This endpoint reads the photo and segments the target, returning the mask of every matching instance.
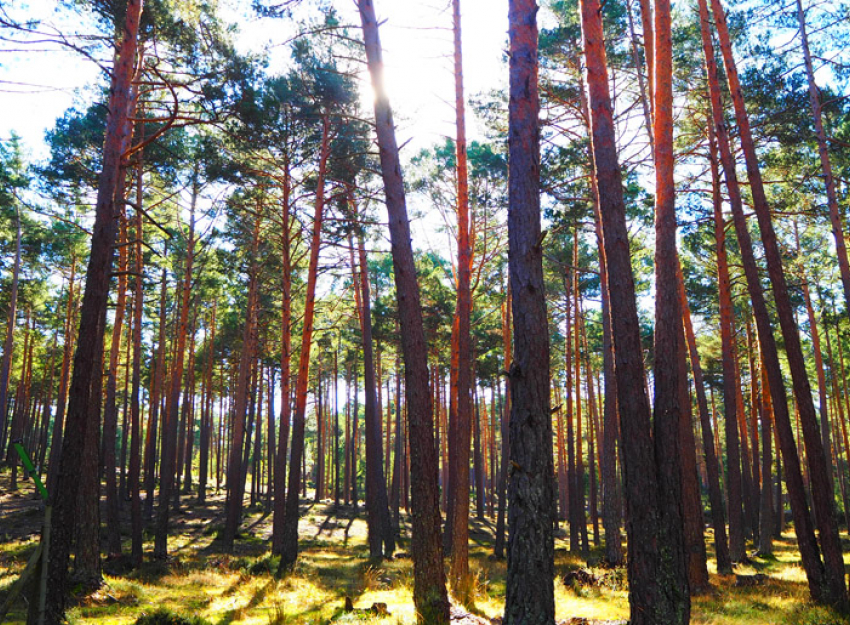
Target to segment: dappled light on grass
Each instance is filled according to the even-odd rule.
[[[412,563],[408,555],[409,526],[403,518],[402,541],[395,559],[379,563],[369,560],[366,544],[366,523],[361,513],[324,503],[305,506],[299,530],[303,541],[298,563],[289,575],[276,579],[277,559],[268,553],[271,517],[253,509],[233,553],[222,553],[216,530],[219,519],[212,513],[205,524],[197,522],[202,507],[196,506],[190,515],[178,517],[180,531],[169,536],[174,558],[168,562],[146,562],[142,568],[124,576],[106,575],[106,585],[95,594],[79,599],[69,613],[72,624],[131,625],[143,614],[151,614],[162,608],[181,615],[201,617],[214,625],[280,625],[340,623],[371,623],[389,625],[411,625],[416,622],[412,598]],[[830,610],[812,605],[792,532],[774,542],[774,557],[755,557],[735,568],[738,575],[768,575],[764,585],[736,588],[734,576],[717,576],[713,556],[708,560],[713,592],[694,599],[692,623],[704,625],[850,625]],[[607,569],[588,565],[578,554],[570,553],[566,539],[556,538],[555,585],[556,616],[559,621],[574,617],[605,620],[627,619],[629,608],[625,569]],[[473,601],[467,611],[486,618],[500,617],[504,608],[506,561],[492,558],[492,526],[476,522],[471,533],[470,569],[474,578]],[[24,566],[35,544],[39,515],[20,510],[0,518],[15,534],[0,541],[0,601]],[[598,582],[592,585],[564,582],[565,574],[585,567]],[[388,615],[379,617],[368,612],[373,604],[386,604]],[[10,623],[24,623],[23,605],[15,606]],[[601,563],[602,550],[591,549],[590,562]],[[346,596],[351,599],[355,611],[347,613],[344,608]],[[152,542],[145,542],[146,554],[152,549]],[[210,510],[221,502],[208,502]],[[710,557],[712,541],[708,539]]]

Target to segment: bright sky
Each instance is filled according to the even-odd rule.
[[[408,143],[407,156],[453,133],[453,88],[451,49],[451,12],[448,0],[433,0],[422,2],[399,2],[395,0],[376,0],[379,20],[387,19],[380,29],[385,50],[386,80],[399,127],[399,144]],[[85,89],[97,83],[99,72],[95,64],[76,53],[39,46],[17,46],[6,44],[0,47],[0,137],[7,138],[13,130],[22,136],[33,157],[42,158],[48,155],[43,140],[45,130],[51,128],[59,116],[77,101],[86,101]],[[502,60],[507,34],[507,0],[462,0],[465,78],[467,95],[500,86],[507,81]],[[281,20],[259,19],[250,14],[250,2],[246,0],[222,0],[223,14],[240,25],[239,48],[258,51],[269,45],[272,55],[272,71],[276,71],[275,61],[284,58],[274,50],[294,34],[291,25]],[[55,0],[27,0],[7,9],[16,19],[37,18],[62,30],[64,24],[56,21]],[[354,26],[359,26],[355,3],[351,0],[336,0],[334,4],[343,18]],[[479,131],[470,119],[470,135],[474,137]]]

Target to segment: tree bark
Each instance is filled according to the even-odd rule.
[[[802,427],[810,478],[812,482],[812,496],[825,572],[823,595],[815,598],[843,609],[847,608],[848,600],[843,557],[839,535],[833,494],[830,490],[826,454],[819,434],[809,379],[807,374],[798,330],[789,296],[780,253],[763,185],[754,143],[744,102],[724,13],[719,0],[712,0],[712,8],[732,99],[748,176],[778,316]],[[779,382],[770,378],[771,389]]]
[[[279,573],[290,570],[297,560],[298,549],[299,491],[298,485],[301,479],[302,459],[304,452],[304,437],[307,397],[309,384],[310,358],[314,320],[315,297],[325,199],[325,178],[330,149],[330,120],[326,114],[322,119],[322,139],[319,157],[314,215],[312,229],[305,308],[303,319],[302,342],[295,391],[295,409],[292,427],[292,444],[290,460],[290,473],[287,491]]]
[[[102,170],[99,177],[94,226],[80,318],[79,338],[74,363],[67,418],[55,489],[52,496],[53,509],[50,546],[47,556],[47,595],[44,602],[44,613],[40,614],[38,597],[33,595],[27,621],[34,623],[42,617],[46,625],[59,625],[64,615],[67,568],[77,503],[80,468],[86,439],[95,435],[100,418],[100,395],[93,392],[100,390],[100,366],[103,350],[103,337],[116,229],[114,198],[120,170],[123,133],[127,132],[127,122],[142,0],[128,0],[120,46],[112,76]]]
[[[602,28],[601,7],[598,0],[581,0],[580,5],[593,153],[609,291],[617,392],[617,404],[622,432],[623,468],[627,512],[629,597],[632,625],[646,625],[667,621],[672,606],[662,587],[671,580],[659,580],[660,561],[657,530],[660,523],[658,486],[650,427],[650,409],[645,384],[634,281],[631,264],[622,180],[615,143],[615,133]]]
[[[183,385],[184,363],[194,256],[195,236],[195,210],[199,192],[198,170],[196,165],[193,177],[189,232],[183,279],[180,288],[180,304],[176,332],[176,349],[171,371],[171,387],[167,404],[168,408],[162,430],[163,435],[162,458],[160,466],[160,488],[155,533],[154,557],[164,559],[167,555],[168,530],[172,492],[176,475],[179,470],[177,463],[177,450],[181,389]]]
[[[540,177],[537,6],[535,0],[512,0],[509,4],[509,181],[508,235],[509,241],[509,265],[513,310],[514,357],[509,372],[512,402],[510,425],[510,464],[508,491],[508,559],[504,623],[508,625],[527,623],[554,623],[554,547],[552,515],[555,494],[549,380],[549,337],[542,264],[542,244],[540,202]]]
[[[376,128],[389,222],[405,369],[412,484],[413,488],[412,551],[414,566],[414,601],[421,623],[448,623],[449,615],[440,539],[440,519],[437,454],[434,448],[432,399],[428,386],[427,348],[422,320],[422,312],[413,253],[398,149],[390,104],[384,88],[382,53],[374,7],[372,0],[358,0],[366,51],[375,97]]]
[[[676,227],[673,137],[672,46],[670,0],[655,0],[655,41],[654,74],[655,78],[653,104],[656,184],[655,211],[656,246],[655,253],[656,294],[655,301],[655,339],[653,424],[659,498],[660,520],[658,540],[666,548],[659,550],[661,561],[659,571],[662,576],[668,606],[658,615],[664,615],[662,623],[688,623],[690,615],[690,605],[685,547],[682,475],[683,451],[680,444],[681,396],[679,363],[685,351],[679,345],[683,336],[677,284],[678,255],[676,247]]]

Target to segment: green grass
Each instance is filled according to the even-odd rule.
[[[169,540],[170,562],[146,562],[141,569],[122,576],[105,576],[105,585],[97,593],[76,599],[68,620],[77,624],[131,625],[141,617],[163,609],[185,617],[197,617],[215,625],[266,625],[326,623],[376,623],[399,625],[416,622],[412,601],[412,562],[404,555],[409,548],[405,526],[399,550],[403,557],[377,564],[367,558],[365,516],[328,504],[305,505],[299,527],[301,551],[296,568],[282,579],[276,579],[277,559],[268,553],[271,517],[256,509],[250,511],[234,553],[223,553],[216,538],[222,501],[214,499],[205,507],[195,506],[175,519],[175,532]],[[775,558],[754,558],[750,564],[736,567],[739,574],[765,573],[769,578],[765,586],[734,588],[734,576],[716,576],[713,559],[709,562],[713,592],[693,600],[692,623],[721,625],[836,625],[850,622],[810,602],[792,533],[776,543]],[[605,577],[605,583],[593,588],[567,587],[561,579],[567,571],[586,565],[578,555],[568,552],[566,539],[556,538],[556,618],[628,619],[628,595],[624,570],[593,569],[596,574]],[[466,608],[489,619],[501,615],[504,604],[506,564],[491,557],[493,524],[474,520],[470,553],[470,568],[474,578],[473,604]],[[22,510],[0,518],[5,527],[17,527],[14,537],[0,535],[0,601],[21,570],[36,542],[21,527],[31,523],[33,532],[38,531],[38,515]],[[366,609],[376,602],[387,603],[389,615],[381,618],[361,613],[343,613],[344,597],[351,597],[356,608]],[[16,605],[7,623],[22,623],[25,617],[23,603]],[[591,551],[591,562],[601,561],[601,547]]]

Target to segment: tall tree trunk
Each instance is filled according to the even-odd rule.
[[[322,139],[319,158],[314,216],[312,230],[305,308],[303,320],[302,340],[295,392],[295,409],[292,427],[292,444],[290,460],[290,476],[286,495],[285,520],[283,531],[279,569],[280,573],[287,571],[296,563],[298,551],[299,488],[304,450],[304,437],[307,397],[309,384],[310,358],[314,320],[315,297],[325,199],[325,178],[330,149],[330,119],[324,114],[322,121]]]
[[[142,205],[144,198],[142,190],[143,174],[141,156],[137,167],[136,182],[137,186],[134,243],[134,281],[132,342],[133,346],[132,367],[132,380],[130,400],[131,422],[131,438],[128,482],[131,501],[131,560],[134,567],[140,568],[143,558],[143,526],[141,502],[141,451],[142,447],[141,430],[141,367],[142,345],[142,322],[144,303],[143,279],[144,259],[142,251],[143,231],[143,220]]]
[[[291,381],[290,377],[291,359],[291,324],[292,320],[291,277],[291,231],[292,219],[290,213],[291,179],[289,159],[287,155],[284,166],[283,200],[281,208],[281,330],[281,351],[280,355],[281,375],[280,387],[281,403],[279,438],[275,460],[274,505],[272,539],[272,553],[278,555],[282,552],[286,504],[286,454],[289,442]]]
[[[434,448],[432,399],[428,386],[427,345],[425,340],[420,299],[398,149],[390,104],[384,88],[382,52],[373,0],[358,0],[367,58],[375,95],[376,128],[389,222],[405,369],[413,495],[412,553],[414,562],[414,602],[421,622],[439,624],[448,622],[449,616],[440,538],[440,517],[437,455]]]
[[[825,451],[818,431],[816,415],[798,331],[788,291],[780,253],[763,185],[754,143],[744,102],[724,13],[719,0],[712,0],[712,8],[732,99],[748,176],[775,302],[791,376],[794,393],[799,411],[812,487],[812,495],[820,544],[824,558],[825,584],[823,596],[815,598],[845,609],[848,601],[842,550],[839,535],[833,494],[829,487],[829,476]],[[774,380],[770,378],[770,387],[774,388]]]
[[[720,479],[720,473],[713,428],[705,391],[705,384],[691,318],[691,313],[686,297],[684,281],[680,265],[678,273],[679,295],[697,399],[697,404],[702,433],[703,449],[706,467],[712,525],[714,531],[715,553],[718,573],[727,575],[732,573],[732,563],[730,558],[726,524],[726,517]],[[716,147],[713,130],[709,129],[710,141],[710,165],[712,180],[712,195],[715,211],[719,211],[722,205],[718,165],[716,159]],[[721,229],[723,226],[722,212],[714,215],[719,215]],[[725,237],[725,231],[720,235]]]
[[[457,341],[455,345],[458,352],[457,395],[457,424],[454,434],[449,441],[450,446],[456,447],[453,454],[457,469],[452,477],[451,492],[454,501],[450,506],[452,513],[452,542],[449,579],[455,597],[464,605],[471,599],[472,585],[468,559],[470,478],[469,474],[471,423],[473,416],[472,401],[470,317],[471,311],[471,294],[470,283],[472,259],[470,236],[469,201],[462,52],[460,0],[452,0],[453,17],[456,139],[457,183],[457,224],[458,228],[457,297],[456,307]]]
[[[200,191],[197,164],[193,176],[189,231],[183,279],[180,290],[179,312],[176,331],[176,349],[171,371],[171,385],[168,402],[168,409],[162,429],[163,439],[162,458],[160,468],[160,488],[155,533],[154,557],[164,559],[167,555],[168,530],[172,493],[176,474],[179,469],[176,463],[177,459],[178,423],[180,412],[180,399],[183,382],[184,363],[194,256],[195,236],[195,208]]]
[[[603,489],[603,525],[605,532],[606,561],[612,566],[618,566],[623,563],[624,557],[620,528],[622,503],[617,475],[617,459],[619,432],[620,427],[617,404],[617,394],[615,370],[615,357],[613,343],[610,298],[607,265],[602,232],[602,218],[598,199],[595,166],[592,175],[594,200],[596,237],[599,249],[601,306],[603,329],[603,369],[604,387],[603,426],[601,477]]]
[[[21,229],[20,216],[16,208],[16,233],[15,256],[11,288],[9,295],[10,302],[7,318],[6,334],[3,347],[3,357],[0,366],[0,450],[6,450],[6,437],[7,423],[9,378],[12,362],[14,343],[14,329],[16,324],[17,310],[17,298],[21,260]],[[73,284],[73,270],[72,268],[71,284]]]
[[[349,202],[353,220],[352,227],[357,227],[359,273],[358,282],[354,287],[360,291],[360,318],[363,347],[365,403],[367,517],[368,525],[368,540],[371,558],[381,558],[382,552],[391,557],[395,547],[395,541],[389,515],[389,505],[383,469],[384,463],[382,448],[381,416],[377,399],[377,386],[374,359],[371,312],[371,299],[368,276],[368,267],[363,233],[361,228],[355,226],[359,221],[358,213],[353,194],[353,189],[349,187]]]
[[[656,245],[655,254],[656,295],[655,300],[655,338],[653,427],[658,483],[660,518],[658,541],[666,547],[659,551],[661,558],[660,572],[665,580],[664,590],[668,604],[660,614],[664,623],[688,623],[690,614],[690,606],[683,522],[682,451],[680,443],[681,398],[679,361],[685,352],[679,345],[683,336],[677,284],[678,256],[676,246],[676,229],[673,132],[672,47],[670,0],[655,0],[655,41],[654,75],[655,79],[653,103],[656,183],[655,214]]]
[[[590,117],[591,134],[609,291],[617,392],[617,404],[622,432],[623,469],[627,512],[629,597],[632,625],[667,622],[673,605],[664,589],[671,580],[659,578],[660,560],[657,529],[660,523],[659,495],[650,425],[650,408],[646,391],[634,281],[630,257],[621,171],[618,161],[601,17],[601,7],[598,0],[581,0],[580,5]]]
[[[145,517],[149,519],[153,515],[154,492],[156,483],[157,461],[157,444],[160,426],[161,394],[165,376],[166,329],[167,323],[166,305],[167,287],[167,277],[166,268],[164,265],[161,271],[158,343],[154,371],[151,377],[150,409],[146,434],[145,457],[145,488],[146,494],[145,507]]]
[[[48,462],[48,471],[47,488],[49,493],[53,492],[58,471],[59,460],[62,444],[66,405],[74,341],[74,327],[75,293],[74,289],[76,266],[76,256],[72,253],[64,331],[64,339],[62,369],[60,377],[59,393],[57,399],[57,406],[51,438],[51,447]]]
[[[212,428],[213,388],[213,360],[215,345],[217,301],[214,301],[210,320],[208,322],[209,336],[204,339],[207,347],[205,379],[206,391],[202,413],[202,422],[200,436],[199,481],[198,502],[203,504],[206,500],[207,484],[211,467],[210,453]]]
[[[758,553],[765,555],[772,554],[772,543],[774,528],[772,474],[771,470],[772,458],[772,435],[771,431],[772,417],[772,408],[766,373],[763,366],[759,368],[762,380],[762,391],[759,406],[759,411],[761,422],[762,462],[762,488],[760,502],[760,519]]]
[[[116,479],[116,442],[118,409],[116,400],[117,390],[117,374],[126,305],[127,275],[127,233],[126,218],[119,214],[120,223],[119,272],[116,310],[113,325],[107,379],[106,400],[103,423],[102,461],[105,473],[106,495],[107,547],[110,555],[121,555],[120,517],[120,505]],[[117,209],[123,212],[123,206]]]
[[[246,437],[246,418],[249,407],[249,393],[251,393],[251,379],[254,357],[258,299],[258,274],[257,260],[252,260],[249,270],[249,290],[245,324],[243,334],[242,351],[240,355],[230,438],[230,447],[228,455],[226,483],[227,497],[225,524],[222,540],[224,550],[232,550],[241,521],[245,481],[243,476],[247,470],[245,449],[246,441],[250,439],[250,431]],[[255,219],[252,246],[252,258],[256,259],[259,242],[261,223],[261,213]]]
[[[708,79],[713,124],[725,177],[745,274],[773,402],[775,423],[785,469],[785,477],[795,523],[795,531],[811,594],[817,601],[827,600],[825,572],[814,533],[813,524],[806,500],[801,469],[792,427],[776,343],[772,331],[764,295],[761,288],[751,240],[743,210],[742,200],[722,107],[714,47],[711,37],[707,0],[699,0],[701,32]],[[735,560],[734,538],[730,526],[730,552]],[[731,352],[723,357],[730,359],[729,368],[734,367]],[[726,405],[728,421],[729,411],[735,409]],[[731,477],[727,477],[727,483],[731,485]]]
[[[542,265],[542,245],[540,203],[540,179],[537,6],[535,0],[512,0],[509,4],[510,87],[509,116],[509,208],[508,213],[509,265],[513,310],[514,357],[509,372],[512,402],[510,422],[510,455],[508,524],[509,528],[505,612],[504,622],[508,625],[523,623],[554,623],[554,543],[552,529],[552,513],[555,496],[549,378],[549,338]]]
[[[511,408],[510,384],[506,382],[504,402],[501,408],[501,442],[498,493],[498,507],[494,551],[494,555],[498,558],[504,558],[505,530],[505,521],[507,505],[507,489],[509,448],[509,420]],[[503,361],[504,371],[508,371],[512,360],[512,336],[511,331],[512,325],[511,318],[512,300],[510,288],[510,281],[508,280],[505,301],[502,305]]]
[[[123,136],[128,129],[127,122],[142,0],[128,0],[120,45],[112,76],[102,170],[99,177],[94,226],[83,299],[65,432],[56,483],[52,496],[51,539],[47,556],[47,594],[43,603],[38,600],[36,589],[29,606],[28,622],[34,623],[42,618],[45,625],[59,625],[64,615],[67,569],[78,496],[79,479],[86,439],[96,436],[100,417],[100,389],[103,339],[114,244],[117,227],[114,200],[121,164]]]

